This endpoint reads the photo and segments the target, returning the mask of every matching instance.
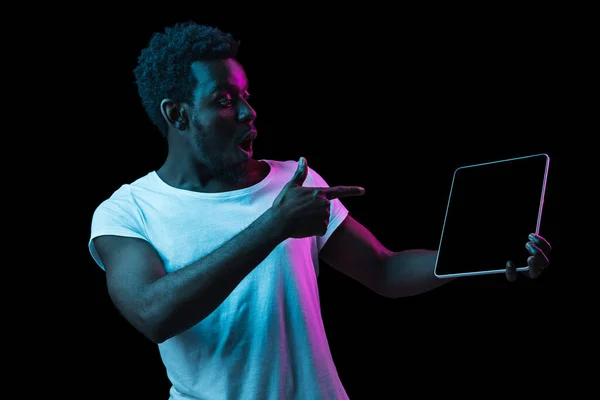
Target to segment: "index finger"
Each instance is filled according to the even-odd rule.
[[[552,249],[552,248],[549,242],[544,238],[534,233],[530,233],[529,238],[529,239],[533,241],[535,245],[536,245],[547,255]]]
[[[365,189],[361,187],[355,186],[335,186],[333,187],[323,188],[319,191],[325,195],[328,200],[344,197],[357,196],[363,195],[365,193]]]

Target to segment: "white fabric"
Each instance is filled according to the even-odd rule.
[[[333,232],[349,213],[339,199],[331,200],[330,222],[326,235],[300,239],[288,239],[279,244],[238,286],[214,312],[192,328],[157,345],[172,386],[170,392],[170,400],[196,399],[211,400],[280,399],[347,399],[347,395],[339,378],[330,351],[321,316],[317,279],[319,268],[318,253]],[[296,161],[260,160],[268,163],[271,168],[267,177],[256,185],[241,190],[219,193],[199,193],[169,186],[153,171],[131,183],[123,185],[97,207],[92,218],[89,251],[99,266],[104,268],[91,239],[101,235],[118,235],[139,238],[150,242],[162,259],[168,274],[201,258],[244,229],[272,205],[273,201],[298,168]],[[328,184],[310,167],[304,186],[323,187]]]

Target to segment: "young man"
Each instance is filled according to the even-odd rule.
[[[135,74],[140,96],[149,117],[167,139],[169,153],[162,167],[122,186],[98,206],[93,216],[89,249],[97,264],[105,270],[109,295],[123,316],[158,347],[171,383],[170,399],[347,399],[332,359],[320,313],[317,281],[319,258],[383,296],[398,297],[420,294],[448,282],[433,275],[436,252],[419,250],[396,252],[387,249],[363,226],[349,215],[339,198],[364,194],[363,188],[351,186],[331,187],[303,158],[297,161],[254,160],[252,144],[257,134],[254,124],[256,113],[249,103],[248,84],[244,69],[236,59],[238,45],[230,35],[212,27],[189,23],[177,24],[153,36],[147,48],[142,51]],[[531,241],[529,264],[535,278],[548,263],[549,244],[537,235]],[[511,281],[516,275],[514,263],[507,263],[507,276]]]

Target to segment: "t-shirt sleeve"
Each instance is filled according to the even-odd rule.
[[[148,240],[144,234],[143,223],[138,209],[130,194],[129,190],[125,185],[118,190],[108,199],[102,202],[96,209],[93,214],[91,224],[91,232],[88,244],[89,251],[92,257],[100,267],[104,270],[104,266],[95,248],[93,239],[99,236],[106,235],[113,235],[144,239]]]
[[[330,217],[327,232],[322,236],[316,236],[318,249],[320,251],[332,234],[340,225],[349,213],[348,209],[342,204],[341,200],[336,198],[330,201]],[[315,171],[309,167],[309,176],[312,177],[312,187],[329,187],[326,181]]]

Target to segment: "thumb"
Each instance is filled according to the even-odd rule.
[[[517,277],[517,272],[515,264],[511,261],[508,261],[506,265],[506,277],[508,281],[512,282],[516,281]]]
[[[290,180],[290,185],[293,185],[302,186],[306,178],[308,169],[306,160],[304,157],[300,157],[298,164],[298,167],[291,181]]]

